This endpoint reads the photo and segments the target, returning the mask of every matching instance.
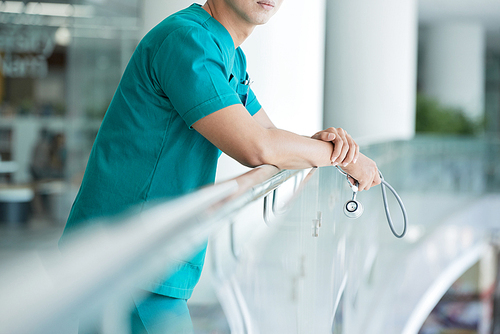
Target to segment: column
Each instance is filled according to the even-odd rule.
[[[411,138],[414,134],[415,116],[417,33],[418,29],[416,0],[382,0],[378,1],[362,0],[327,0],[327,13],[324,126],[344,127],[360,144],[380,141]]]
[[[484,104],[485,34],[484,29],[479,23],[469,22],[446,22],[430,26],[422,32],[422,72],[421,84],[423,93],[436,98],[445,106],[460,108],[470,117],[474,119],[480,119],[484,114]]]

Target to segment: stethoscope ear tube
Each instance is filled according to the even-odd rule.
[[[402,238],[406,234],[407,226],[407,213],[404,204],[402,200],[396,191],[389,183],[385,181],[381,172],[379,170],[379,174],[381,179],[381,187],[384,206],[385,211],[388,223],[391,230],[394,235],[398,238]],[[390,214],[385,187],[389,188],[398,202],[402,212],[404,221],[403,226],[403,231],[399,235],[395,230],[393,222]]]

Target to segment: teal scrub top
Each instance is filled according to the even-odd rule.
[[[247,101],[246,108],[252,116],[262,108],[253,93],[243,81],[248,80],[245,55],[240,48],[236,48],[228,31],[198,4],[194,4],[168,17],[150,31],[139,43],[128,64],[103,120],[92,149],[82,183],[60,241],[62,247],[70,235],[80,228],[95,224],[96,218],[111,217],[125,212],[130,213],[139,212],[150,202],[176,197],[190,192],[214,182],[217,163],[221,151],[190,127],[198,120],[225,107]],[[176,260],[173,274],[167,279],[159,278],[144,283],[143,288],[156,293],[176,298],[188,299],[201,273],[207,245],[193,258]]]

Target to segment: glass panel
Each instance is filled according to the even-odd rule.
[[[343,204],[353,196],[345,177],[334,168],[321,168],[313,172],[305,187],[289,206],[285,214],[277,218],[269,229],[263,230],[247,244],[232,272],[226,271],[230,282],[239,293],[239,306],[247,328],[260,332],[317,333],[343,332],[348,333],[411,333],[414,329],[418,330],[429,312],[453,282],[481,257],[483,247],[488,241],[484,234],[497,223],[495,219],[500,213],[500,199],[488,194],[499,191],[498,145],[479,140],[423,137],[409,142],[395,142],[375,145],[365,148],[366,155],[374,158],[389,183],[395,187],[405,203],[410,223],[407,234],[403,239],[394,238],[388,227],[379,186],[356,197],[364,205],[364,213],[359,219],[348,219],[343,212]],[[398,232],[402,231],[402,214],[389,191],[390,210]],[[489,211],[488,216],[477,214],[481,210]]]

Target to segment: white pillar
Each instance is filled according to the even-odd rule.
[[[423,94],[437,98],[444,105],[461,109],[472,118],[477,119],[484,115],[484,99],[485,35],[484,29],[480,24],[471,22],[457,23],[453,22],[434,25],[424,30],[423,43],[422,77],[421,82]]]
[[[415,120],[416,72],[417,35],[418,29],[416,0],[327,0],[327,22],[325,84],[325,102],[324,127],[343,127],[359,143],[411,138],[414,134]]]

